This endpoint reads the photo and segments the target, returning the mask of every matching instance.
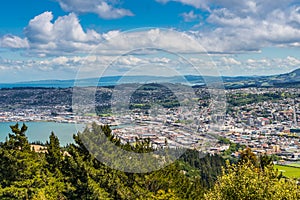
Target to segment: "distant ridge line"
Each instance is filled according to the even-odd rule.
[[[65,80],[47,80],[27,81],[12,83],[0,83],[0,88],[67,88],[77,86],[83,87],[94,86],[113,86],[117,85],[121,83],[161,83],[175,83],[188,84],[192,86],[201,86],[205,85],[205,79],[214,78],[216,77],[212,76],[204,76],[187,75],[183,76],[172,76],[168,77],[162,76],[109,76],[98,78],[86,78],[77,80],[73,79]],[[300,87],[300,68],[287,73],[275,75],[263,76],[223,76],[221,77],[224,83],[225,88],[236,88],[259,87]]]

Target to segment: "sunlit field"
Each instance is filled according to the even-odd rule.
[[[300,178],[300,167],[293,167],[296,165],[300,166],[298,165],[300,164],[294,164],[294,166],[289,166],[275,165],[275,169],[278,169],[280,173],[281,172],[282,172],[284,176],[291,178]]]

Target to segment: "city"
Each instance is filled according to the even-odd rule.
[[[71,95],[70,89],[54,89],[59,92],[53,96],[54,100],[47,98],[47,101],[37,98],[32,98],[39,102],[36,106],[29,106],[25,99],[22,100],[27,105],[26,109],[19,108],[12,110],[7,109],[5,112],[0,112],[0,122],[6,122],[11,121],[15,122],[42,121],[68,123],[91,124],[93,121],[100,125],[109,125],[113,128],[113,133],[120,138],[123,143],[133,143],[136,138],[150,138],[154,148],[163,147],[175,148],[179,147],[196,149],[211,154],[219,154],[227,150],[230,145],[218,143],[218,137],[226,138],[231,142],[249,147],[254,153],[258,154],[277,155],[281,162],[288,161],[300,161],[300,140],[299,97],[300,89],[296,88],[252,88],[234,89],[226,90],[227,106],[227,111],[222,118],[223,123],[218,125],[217,130],[213,125],[211,114],[209,110],[209,105],[210,101],[206,88],[195,88],[195,92],[198,96],[197,106],[191,111],[181,110],[176,107],[165,108],[160,106],[154,114],[150,106],[143,106],[150,109],[132,107],[127,113],[121,115],[103,113],[98,116],[96,113],[90,113],[83,115],[77,115],[72,112],[70,101],[66,100],[54,101],[61,92]],[[110,105],[110,99],[113,89],[103,88],[99,88],[97,95],[108,97],[103,100],[98,102],[97,106],[105,106]],[[149,103],[149,99],[145,100],[145,96],[144,92],[149,90],[142,90],[136,96],[133,105],[139,105]],[[161,103],[168,100],[165,95],[159,96],[159,90],[152,90],[147,96],[151,93]],[[47,94],[49,93],[53,95],[51,89],[29,89],[34,95],[35,91]],[[7,95],[7,90],[1,90],[0,95],[5,96],[9,102],[9,95]],[[235,157],[239,157],[239,151],[235,151],[231,156]],[[18,94],[18,90],[11,90],[10,93]],[[65,96],[64,99],[71,99],[71,96]],[[49,102],[53,102],[49,106]]]

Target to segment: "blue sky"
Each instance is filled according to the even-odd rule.
[[[181,62],[180,56],[184,57],[204,73],[217,70],[220,75],[261,75],[283,73],[296,69],[300,66],[300,3],[296,0],[248,0],[242,1],[236,0],[92,0],[11,0],[2,2],[0,9],[0,82],[9,82],[48,79],[72,79],[76,77],[79,71],[84,73],[84,77],[91,77],[108,68],[109,64],[114,61],[112,69],[106,70],[106,75],[121,75],[124,71],[139,74],[138,66],[142,66],[145,75],[152,73],[156,65],[157,70],[171,68],[181,74],[194,73],[186,68],[186,63]],[[127,54],[132,50],[150,48],[162,49],[157,52],[142,52],[138,54]],[[177,58],[173,57],[178,54]]]

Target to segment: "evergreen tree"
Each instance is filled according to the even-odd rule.
[[[26,151],[30,151],[30,145],[28,141],[26,134],[25,136],[25,131],[26,133],[28,127],[23,123],[23,124],[20,130],[19,125],[17,122],[15,125],[10,126],[11,130],[12,130],[13,134],[9,134],[9,138],[8,141],[5,142],[4,147],[10,149],[17,149]]]
[[[51,134],[49,138],[49,143],[47,140],[46,145],[47,149],[46,158],[46,159],[49,165],[50,170],[53,172],[56,170],[54,169],[60,169],[61,167],[62,158],[62,154],[61,152],[59,139],[57,137],[52,131]]]

